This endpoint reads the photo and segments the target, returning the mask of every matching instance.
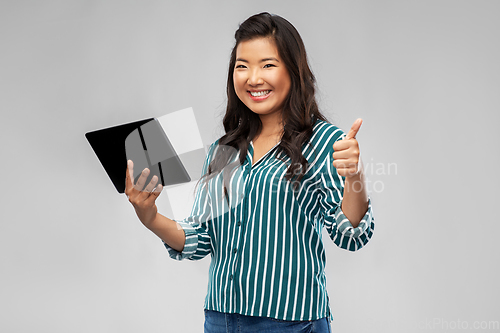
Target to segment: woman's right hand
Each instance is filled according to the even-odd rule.
[[[133,206],[138,217],[145,226],[150,229],[157,215],[157,207],[155,202],[157,197],[159,196],[162,190],[162,186],[160,183],[157,187],[158,178],[156,174],[145,188],[144,186],[150,171],[148,168],[144,169],[136,184],[133,183],[133,162],[129,159],[127,163],[126,182],[126,186],[125,193]]]

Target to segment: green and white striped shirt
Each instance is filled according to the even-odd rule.
[[[345,136],[339,128],[319,119],[315,124],[310,142],[312,146],[305,144],[302,151],[308,162],[308,169],[294,192],[291,182],[284,178],[290,160],[284,153],[280,156],[285,162],[277,158],[277,145],[252,166],[253,146],[250,142],[245,162],[233,171],[228,185],[229,203],[225,198],[222,187],[224,171],[211,179],[206,188],[202,180],[197,190],[191,216],[178,222],[185,231],[186,240],[183,252],[178,252],[164,243],[171,257],[178,260],[186,259],[199,260],[210,254],[211,260],[207,293],[204,305],[205,309],[228,313],[238,313],[243,315],[269,317],[282,320],[314,320],[326,317],[333,319],[330,309],[325,276],[326,256],[322,239],[322,228],[325,227],[334,243],[341,248],[352,251],[362,248],[371,238],[374,227],[371,204],[358,227],[354,228],[340,209],[345,179],[339,176],[332,164],[333,143]],[[205,175],[218,146],[218,140],[211,145],[202,171]],[[238,154],[234,154],[233,162],[238,160]]]

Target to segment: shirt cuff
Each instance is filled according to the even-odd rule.
[[[345,236],[352,237],[358,237],[364,234],[368,230],[373,219],[371,204],[370,198],[368,202],[368,207],[367,211],[360,222],[356,228],[353,227],[351,223],[348,219],[344,214],[341,208],[341,204],[340,203],[334,215],[337,225],[337,229],[339,233]]]
[[[182,260],[190,257],[197,251],[198,243],[198,236],[196,231],[192,225],[184,222],[175,221],[180,225],[184,231],[185,235],[185,243],[182,252],[177,251],[171,247],[163,241],[163,243],[166,248],[168,252],[170,257],[177,260]]]

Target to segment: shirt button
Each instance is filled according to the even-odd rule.
[[[241,221],[238,221],[237,224],[237,226],[241,226]]]
[[[237,248],[234,248],[233,251],[233,253],[237,253]]]
[[[231,280],[233,279],[233,275],[231,274],[229,277],[230,281]]]

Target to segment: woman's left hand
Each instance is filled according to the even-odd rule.
[[[356,136],[362,124],[362,119],[358,118],[354,123],[344,139],[336,142],[333,145],[334,152],[332,156],[334,160],[332,165],[336,168],[339,175],[348,178],[358,176],[361,172],[360,150]]]

